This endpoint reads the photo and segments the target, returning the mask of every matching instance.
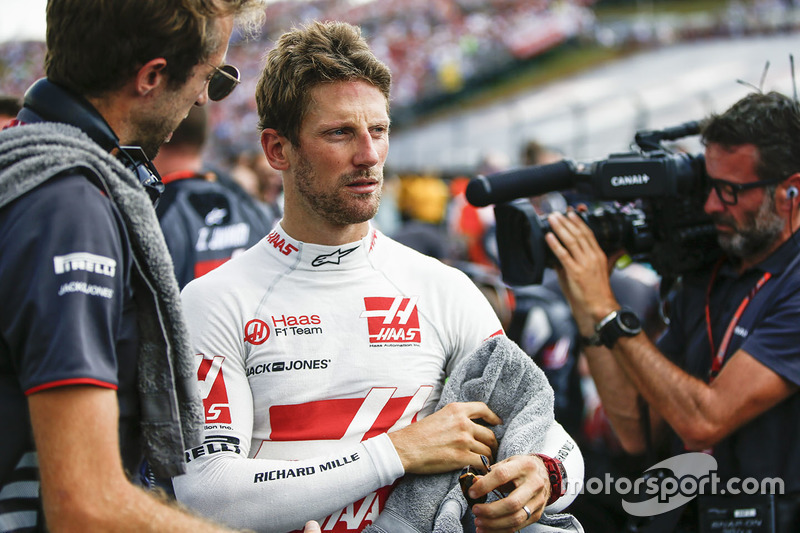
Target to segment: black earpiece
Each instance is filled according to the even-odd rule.
[[[787,198],[792,199],[796,198],[798,195],[798,188],[794,186],[791,186],[787,188]]]
[[[165,186],[161,179],[160,175],[152,162],[147,156],[141,147],[137,146],[120,146],[120,158],[124,165],[132,171],[137,177],[150,197],[154,207],[156,206],[160,197],[164,193]]]

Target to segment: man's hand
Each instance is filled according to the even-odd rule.
[[[471,465],[482,469],[481,455],[493,457],[498,445],[493,431],[484,424],[495,425],[502,423],[499,417],[482,402],[450,403],[440,410],[400,430],[388,434],[401,460],[406,473],[427,474],[449,472]]]
[[[314,522],[313,520],[306,523],[304,528],[303,533],[321,533],[321,530],[319,525],[315,520]]]
[[[545,234],[545,239],[560,264],[558,271],[561,288],[570,305],[581,335],[590,337],[594,332],[594,327],[597,322],[612,311],[619,308],[609,282],[610,269],[613,264],[601,248],[592,231],[574,211],[570,210],[565,217],[562,213],[554,213],[547,217],[553,232]],[[614,262],[619,257],[613,257]]]
[[[476,518],[475,523],[478,533],[495,532],[512,533],[539,520],[543,512],[551,493],[551,487],[547,470],[540,458],[534,455],[513,456],[492,466],[491,471],[484,476],[480,476],[469,489],[470,497],[478,498],[496,489],[507,494],[504,498],[493,502],[473,505],[472,511]]]

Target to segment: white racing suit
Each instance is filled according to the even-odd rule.
[[[324,531],[359,532],[378,516],[395,480],[405,474],[400,460],[387,434],[433,412],[448,373],[484,340],[502,332],[501,324],[486,298],[463,273],[399,244],[372,228],[363,240],[338,247],[298,242],[287,235],[279,225],[252,249],[191,283],[183,291],[183,303],[192,338],[206,415],[205,444],[187,452],[188,474],[173,479],[177,499],[200,512],[231,526],[274,532],[301,529],[306,520],[318,519]],[[568,437],[556,423],[553,428]]]

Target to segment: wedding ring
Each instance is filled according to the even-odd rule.
[[[532,515],[531,516],[531,512],[525,504],[522,509],[524,510],[527,516],[526,517],[526,521],[530,519]]]

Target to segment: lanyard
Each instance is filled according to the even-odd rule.
[[[719,373],[722,367],[724,358],[729,346],[734,330],[746,308],[755,295],[771,277],[770,272],[765,272],[755,285],[743,299],[739,305],[726,330],[719,348],[715,354],[711,323],[710,306],[710,297],[712,288],[718,272],[723,260],[719,260],[714,269],[707,289],[706,296],[705,314],[708,337],[712,356],[712,365],[709,374],[709,384],[713,381]]]

